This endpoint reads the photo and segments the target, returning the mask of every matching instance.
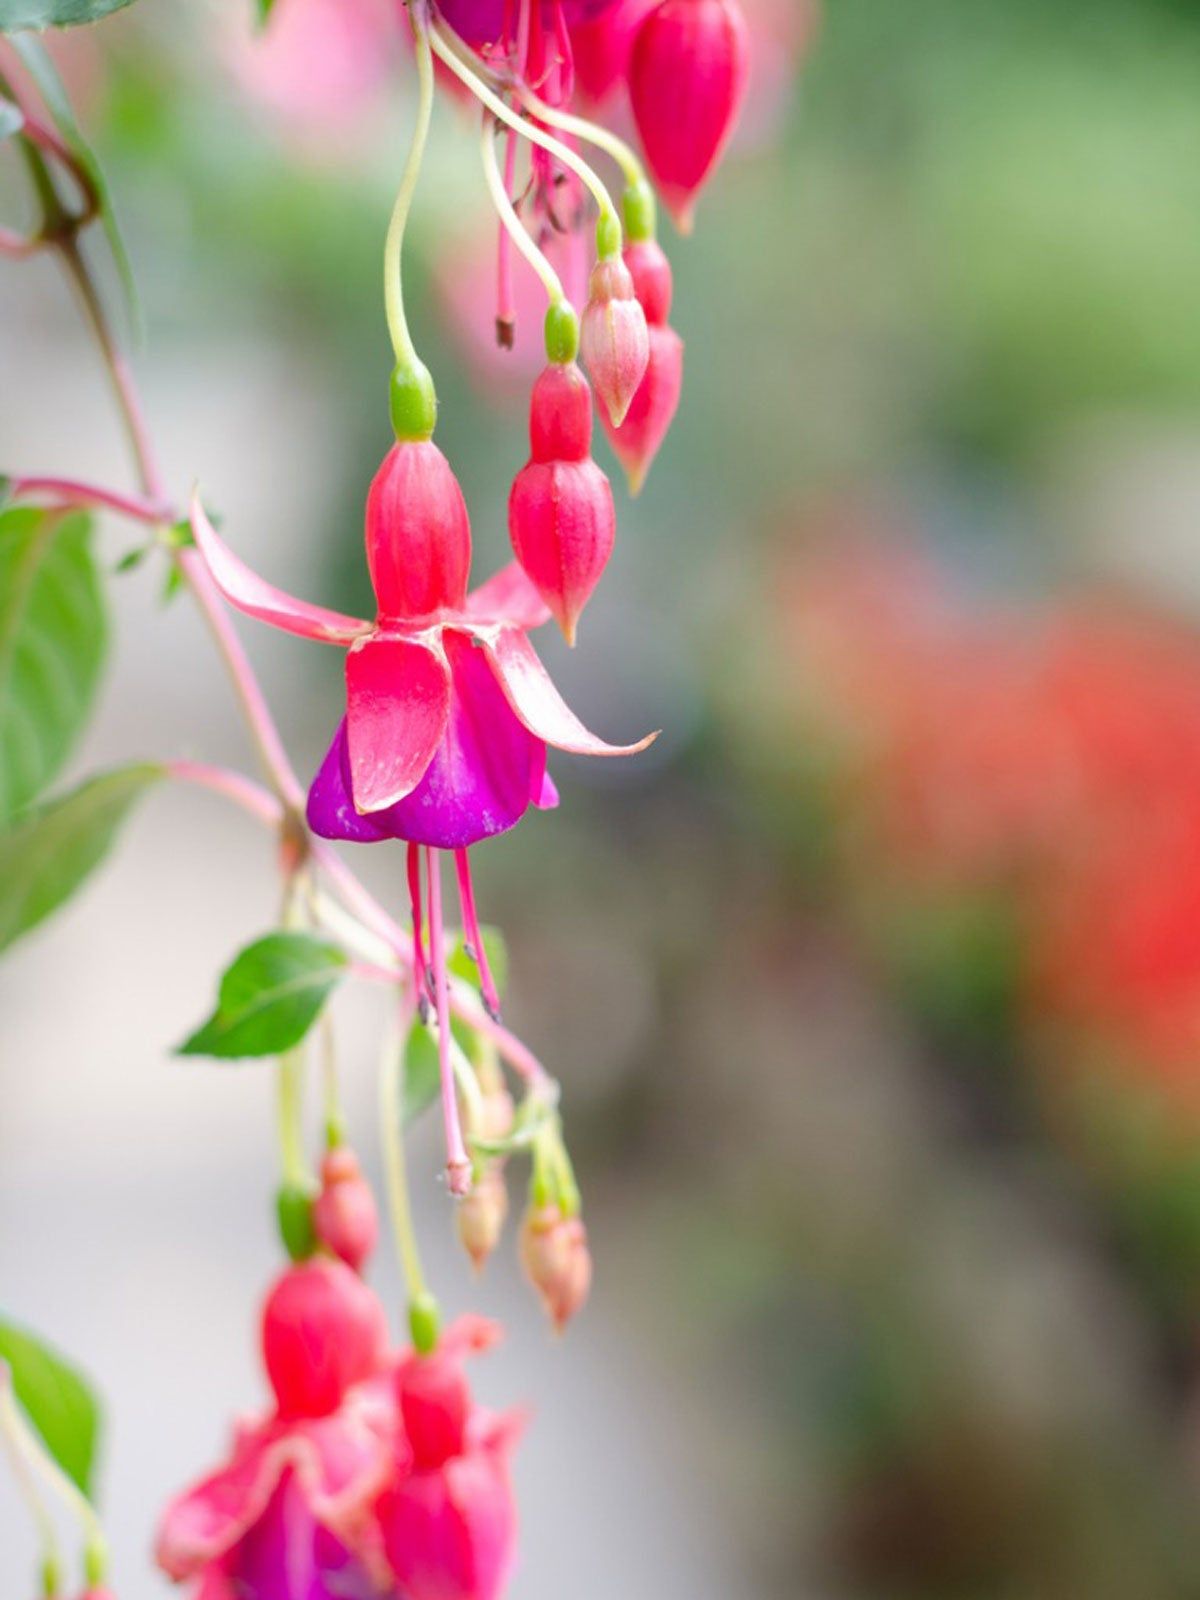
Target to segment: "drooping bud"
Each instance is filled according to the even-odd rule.
[[[354,1153],[347,1146],[340,1146],[328,1152],[322,1165],[322,1187],[313,1207],[313,1217],[317,1239],[322,1245],[356,1271],[360,1271],[375,1248],[379,1229],[378,1211],[374,1195],[362,1172]]]
[[[633,42],[638,28],[656,0],[617,0],[615,4],[597,16],[574,26],[570,33],[576,82],[583,93],[594,105],[601,106],[615,92],[626,73]]]
[[[611,555],[615,537],[615,508],[609,481],[591,457],[592,406],[590,389],[577,365],[551,363],[535,383],[530,412],[531,459],[514,480],[509,503],[509,532],[516,557],[557,621],[570,644],[574,642],[577,622]]]
[[[465,598],[471,556],[471,540],[468,514],[461,489],[445,456],[432,440],[411,440],[397,443],[388,454],[370,486],[366,510],[366,555],[381,617],[404,620],[425,617],[445,608],[458,609]]]
[[[689,232],[696,197],[718,163],[732,134],[745,93],[750,65],[750,34],[738,0],[663,0],[642,23],[633,44],[629,69],[631,103],[647,160],[664,199],[682,231]]]
[[[477,1271],[481,1270],[499,1243],[508,1211],[508,1196],[501,1166],[495,1162],[487,1164],[470,1193],[456,1209],[456,1223],[459,1239]]]
[[[646,372],[623,423],[616,428],[602,415],[606,434],[627,475],[631,493],[637,496],[678,410],[682,389],[683,365],[683,342],[667,324],[673,296],[672,272],[668,258],[653,238],[635,241],[627,247],[624,258],[648,322],[649,356]]]
[[[277,1280],[265,1303],[262,1320],[262,1349],[265,1366],[282,1417],[317,1417],[336,1410],[348,1388],[377,1372],[387,1348],[387,1322],[379,1299],[341,1260],[315,1260],[290,1268]]]
[[[584,1225],[579,1215],[565,1215],[560,1206],[552,1203],[538,1206],[531,1204],[523,1220],[520,1238],[520,1258],[526,1276],[538,1294],[546,1312],[560,1333],[585,1302],[591,1287],[592,1261]]]
[[[588,302],[582,318],[581,354],[604,411],[615,426],[622,422],[645,373],[650,355],[645,313],[635,294],[634,281],[626,264],[620,259],[600,260],[592,271]]]

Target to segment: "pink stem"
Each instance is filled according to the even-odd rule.
[[[176,512],[168,505],[148,498],[131,496],[77,480],[49,477],[27,476],[11,478],[8,490],[14,498],[48,496],[67,506],[107,508],[140,522],[156,525],[178,520]]]
[[[426,857],[431,955],[434,973],[442,1108],[447,1147],[447,1172],[451,1192],[460,1197],[469,1193],[471,1184],[471,1165],[463,1138],[451,1057],[451,1025],[439,862],[433,847],[426,847]]]
[[[516,321],[512,271],[512,243],[507,227],[501,222],[498,227],[497,290],[497,331],[499,342],[506,348],[511,348]],[[515,180],[517,139],[515,131],[510,129],[507,136],[504,170],[505,191],[511,196]]]
[[[455,851],[455,862],[468,951],[478,968],[483,1003],[490,1016],[496,1021],[500,1021],[500,999],[491,971],[479,923],[467,851],[460,848]]]
[[[165,762],[166,773],[173,779],[205,788],[228,799],[268,826],[277,827],[283,819],[283,809],[276,797],[260,785],[236,771],[205,763],[180,759]]]

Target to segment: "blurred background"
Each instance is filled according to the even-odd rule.
[[[532,1399],[538,1414],[518,1461],[525,1533],[514,1596],[584,1600],[1165,1600],[1200,1595],[1200,142],[1200,4],[1182,0],[833,0],[747,0],[760,46],[747,126],[688,239],[671,243],[689,371],[680,419],[638,503],[618,489],[619,548],[574,652],[540,641],[571,704],[609,737],[666,729],[651,755],[613,769],[557,759],[564,806],[475,853],[482,906],[511,941],[510,1019],[561,1076],[598,1269],[593,1303],[563,1344],[551,1340],[518,1281],[510,1240],[477,1291],[456,1252],[430,1126],[415,1153],[425,1251],[444,1301],[503,1315],[509,1342],[478,1376],[489,1400]],[[252,825],[201,795],[154,797],[102,878],[0,966],[0,1300],[91,1370],[109,1402],[105,1486],[122,1600],[165,1594],[145,1555],[162,1498],[219,1456],[231,1412],[261,1404],[252,1310],[276,1263],[269,1075],[169,1056],[208,1008],[219,967],[276,916],[273,860]],[[174,492],[199,477],[232,545],[282,586],[352,611],[368,605],[360,542],[363,490],[388,443],[379,250],[405,143],[411,72],[366,0],[279,0],[275,34],[255,45],[241,0],[146,0],[59,54],[112,179],[144,294],[150,338],[138,362]],[[439,433],[473,509],[479,575],[505,560],[507,483],[524,458],[532,317],[510,358],[488,349],[490,239],[472,124],[445,103],[412,237],[413,319],[443,399]],[[0,456],[6,468],[126,480],[115,423],[65,286],[41,264],[4,269],[0,339]],[[118,642],[81,771],[126,756],[186,755],[248,764],[225,684],[185,600],[164,606],[147,567],[112,583]],[[339,710],[339,657],[247,627],[244,633],[302,772],[314,769]],[[377,995],[337,1001],[357,1141],[372,1164]],[[0,1478],[0,1584],[21,1593],[33,1548],[14,1494]],[[355,867],[399,909],[403,877],[394,853],[356,851]],[[104,546],[114,566],[131,540],[114,524]]]

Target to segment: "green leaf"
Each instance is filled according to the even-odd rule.
[[[89,780],[66,795],[44,803],[19,815],[0,835],[0,950],[4,949],[51,914],[74,893],[104,859],[129,811],[147,790],[164,776],[161,766],[137,765],[114,770]]]
[[[12,40],[72,156],[86,174],[96,194],[100,217],[121,284],[135,344],[141,342],[143,333],[142,313],[129,254],[114,210],[105,173],[77,123],[62,79],[41,42],[27,35]],[[88,21],[131,0],[19,0],[0,0],[0,32],[19,27],[43,27],[52,22],[60,27],[71,22]],[[9,24],[4,19],[12,9],[88,13],[43,21]]]
[[[24,117],[19,107],[7,99],[0,99],[0,142],[19,132],[24,125]],[[1,7],[5,0],[0,0]]]
[[[483,924],[480,929],[487,958],[498,993],[502,998],[507,988],[508,972],[508,953],[504,936],[499,928]],[[465,938],[459,938],[448,962],[449,969],[453,974],[478,987],[478,966],[467,952]]]
[[[86,1496],[90,1497],[100,1426],[100,1408],[92,1391],[81,1375],[30,1333],[0,1319],[0,1360],[10,1368],[14,1395],[55,1461]]]
[[[32,29],[40,30],[50,27],[67,27],[96,21],[130,4],[134,0],[0,0],[0,32],[13,32]]]
[[[107,620],[100,578],[92,551],[90,519],[84,514],[16,507],[0,513],[0,824],[37,797],[62,767],[86,721],[100,677],[107,644]]]
[[[440,1090],[440,1065],[437,1045],[430,1031],[417,1021],[412,1027],[404,1046],[403,1089],[401,1108],[402,1125],[406,1127],[416,1120],[438,1097]]]
[[[278,1055],[299,1043],[315,1021],[327,997],[343,975],[348,961],[338,946],[302,932],[280,932],[266,936],[242,950],[221,978],[217,1007],[213,1015],[180,1048],[178,1053],[232,1059]]]

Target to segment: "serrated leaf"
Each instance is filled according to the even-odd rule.
[[[51,58],[40,41],[26,34],[11,40],[46,104],[57,129],[72,155],[89,180],[97,198],[99,214],[122,287],[134,342],[141,343],[143,333],[142,312],[129,254],[112,203],[111,194],[103,168],[76,121],[65,86]],[[10,24],[0,21],[0,32],[22,27],[68,26],[75,22],[91,21],[131,0],[0,0],[0,20],[10,8],[39,9],[45,11],[93,13],[37,22]]]
[[[131,4],[134,0],[0,0],[0,32],[14,32],[22,30],[41,30],[51,27],[67,27],[93,22]]]
[[[90,519],[86,515],[14,506],[0,513],[0,824],[35,799],[61,769],[87,719],[99,680],[107,645],[107,619],[100,577],[92,552]]]
[[[429,1030],[417,1021],[410,1030],[404,1045],[403,1076],[403,1088],[401,1102],[401,1117],[403,1126],[408,1128],[437,1098],[440,1091],[440,1065],[437,1044]]]
[[[18,815],[0,834],[0,952],[49,916],[77,890],[104,859],[128,813],[145,792],[164,776],[162,767],[139,764],[112,771],[87,781],[66,795],[41,804]]]
[[[54,1460],[86,1496],[90,1497],[100,1429],[100,1409],[94,1393],[81,1375],[43,1342],[7,1321],[0,1320],[0,1362],[6,1363],[11,1373],[14,1395]]]
[[[212,1016],[179,1049],[180,1054],[236,1059],[277,1055],[297,1045],[311,1028],[329,995],[343,975],[348,961],[339,946],[302,932],[278,932],[258,940],[239,953],[221,979],[217,1007]]]
[[[0,141],[11,137],[20,131],[24,124],[24,116],[19,107],[7,99],[0,99]],[[5,0],[0,0],[0,10],[3,6]]]

